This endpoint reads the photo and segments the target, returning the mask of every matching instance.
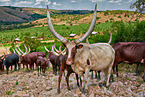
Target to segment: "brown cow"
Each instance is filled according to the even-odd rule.
[[[67,85],[67,89],[70,90],[69,83],[69,77],[71,73],[75,73],[76,74],[77,84],[78,88],[79,87],[79,83],[78,78],[79,78],[78,75],[79,74],[77,74],[72,70],[71,66],[66,64],[66,53],[63,51],[67,50],[65,48],[62,52],[61,50],[61,46],[58,51],[55,47],[55,43],[52,48],[52,52],[57,55],[55,56],[58,56],[58,64],[60,64],[60,72],[58,82],[58,86],[57,93],[60,93],[60,84],[62,77],[63,74],[65,69],[67,70],[67,74],[65,78],[66,78]],[[57,52],[54,51],[53,48],[54,47]],[[80,83],[82,83],[81,80],[80,78]]]
[[[41,69],[44,74],[45,72],[47,67],[49,67],[49,60],[46,60],[48,59],[41,57],[43,56],[38,56],[36,63],[36,65],[38,72],[38,77],[39,75],[39,69],[41,74]],[[40,65],[40,69],[39,67]]]
[[[58,62],[58,58],[57,54],[54,54],[54,52],[50,51],[45,47],[47,46],[44,46],[46,51],[48,52],[48,58],[52,64],[53,70],[53,74],[57,75],[58,72],[59,74],[60,66]],[[59,69],[59,70],[58,71],[58,69]]]
[[[145,60],[145,42],[119,42],[112,45],[112,46],[114,49],[116,53],[115,54],[115,59],[113,67],[113,70],[116,66],[116,72],[118,77],[118,66],[117,64],[121,62],[125,62],[130,64],[135,63],[137,64],[136,72],[138,72],[138,66],[141,61],[142,60],[144,59]],[[145,80],[145,62],[144,63],[144,82]]]
[[[24,55],[22,55],[17,49],[15,44],[15,49],[19,55],[19,63],[18,61],[19,64],[22,63],[27,66],[27,72],[28,70],[28,63],[30,67],[30,71],[31,71],[34,63],[36,63],[37,57],[38,57],[37,52],[28,53],[30,52],[30,48],[29,47],[29,52],[27,51],[27,47],[24,45],[26,49],[26,52],[22,54]]]

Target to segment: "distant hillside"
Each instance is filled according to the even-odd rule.
[[[40,19],[41,18],[46,18],[46,9],[38,8],[29,8],[19,7],[5,6],[1,6],[0,9],[0,25],[4,24],[3,25],[15,24],[24,23]],[[94,11],[82,10],[83,11],[77,10],[50,10],[50,12],[52,15],[63,14],[86,14],[91,13]]]
[[[32,20],[35,20],[46,17],[46,15],[44,14],[40,14],[35,12],[31,10],[26,9],[28,8],[15,7],[7,6],[3,6],[5,7],[0,7],[0,25],[5,24],[3,25],[12,24],[16,24],[21,23],[28,22]]]

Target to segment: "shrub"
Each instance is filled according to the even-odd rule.
[[[121,18],[120,14],[118,17],[119,18]]]
[[[114,19],[112,18],[108,19],[111,21],[114,21]]]
[[[144,42],[145,38],[145,21],[140,21],[142,22],[136,22],[136,24],[130,24],[132,23],[127,24],[123,22],[121,23],[119,23],[121,24],[117,26],[117,33],[114,33],[113,40],[114,38],[114,43],[119,42]]]
[[[110,15],[109,14],[106,10],[104,13],[104,16]]]

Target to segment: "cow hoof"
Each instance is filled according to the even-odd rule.
[[[70,91],[72,89],[68,88],[66,88]]]
[[[60,90],[57,90],[57,93],[60,94]]]
[[[88,90],[87,89],[83,89],[83,91],[82,92],[86,95],[88,95]]]

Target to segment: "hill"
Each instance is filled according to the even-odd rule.
[[[28,9],[30,8],[13,7],[9,6],[2,6],[4,7],[0,7],[0,25],[5,24],[3,25],[16,24],[27,22],[34,20],[35,20],[46,17],[46,15],[41,13],[42,14],[38,13],[36,12],[38,11],[33,11],[33,9],[31,10]],[[43,9],[34,9],[39,11],[40,10],[45,10]]]
[[[2,25],[16,24],[29,22],[33,20],[37,20],[41,18],[46,18],[46,9],[38,8],[33,8],[19,7],[5,6],[1,6],[0,9],[0,25],[4,24]],[[60,14],[85,14],[92,13],[92,11],[82,10],[83,11],[77,10],[49,10],[52,12],[49,12],[53,15]]]

